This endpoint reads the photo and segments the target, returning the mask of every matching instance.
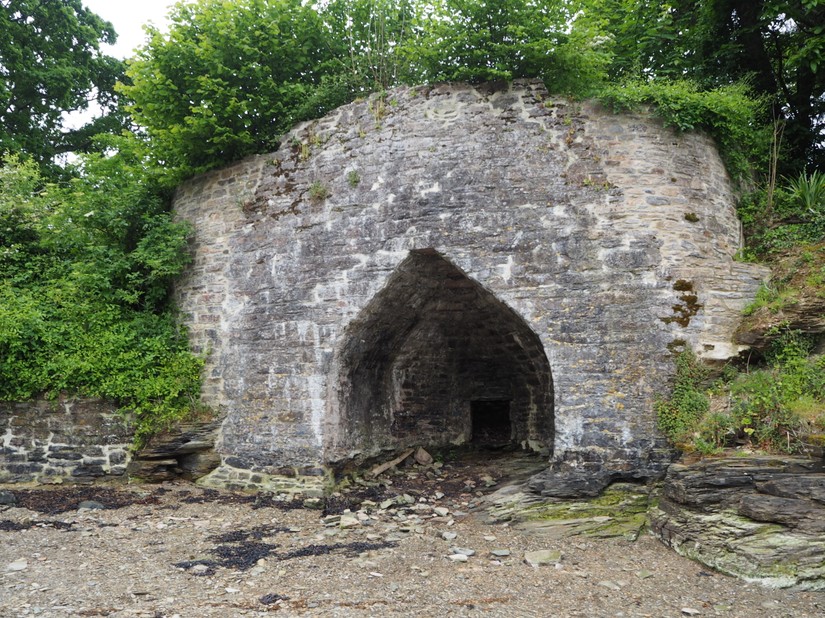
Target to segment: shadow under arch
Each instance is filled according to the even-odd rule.
[[[331,402],[332,408],[325,433],[325,459],[329,462],[374,456],[384,450],[422,445],[432,447],[471,443],[483,446],[519,445],[535,450],[552,448],[554,427],[552,374],[540,339],[519,315],[433,249],[411,251],[390,276],[388,281],[344,331],[333,366]]]

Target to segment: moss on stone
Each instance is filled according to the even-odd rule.
[[[525,509],[522,513],[524,519],[533,520],[560,521],[571,521],[607,517],[617,523],[647,512],[649,500],[649,494],[635,487],[622,485],[609,488],[600,496],[587,500],[563,501],[548,503],[542,503]]]

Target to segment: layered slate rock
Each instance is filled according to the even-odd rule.
[[[215,442],[220,421],[182,423],[168,430],[154,435],[146,446],[136,453],[128,467],[129,475],[138,479],[154,482],[161,482],[181,477],[192,480],[196,480],[208,474],[220,464],[220,458],[214,450]]]
[[[194,179],[180,187],[174,204],[178,217],[193,223],[194,264],[176,290],[195,349],[207,355],[204,401],[225,415],[217,445],[224,462],[210,478],[237,485],[266,487],[268,476],[320,479],[337,462],[419,445],[430,447],[470,443],[520,446],[549,454],[566,470],[602,470],[604,479],[644,477],[646,467],[661,468],[663,442],[656,428],[652,401],[668,387],[673,353],[689,345],[707,359],[725,359],[741,350],[731,339],[742,309],[751,299],[766,271],[732,259],[742,242],[729,179],[711,140],[699,134],[677,135],[647,115],[617,116],[594,105],[551,98],[538,81],[473,87],[459,84],[400,89],[343,107],[323,119],[299,125],[285,137],[279,150]],[[552,479],[543,479],[539,490],[552,493]]]
[[[650,510],[651,528],[662,540],[678,552],[723,572],[775,586],[825,590],[825,461],[797,458],[759,457],[749,458],[713,459],[690,465],[674,465],[669,469],[658,506]]]

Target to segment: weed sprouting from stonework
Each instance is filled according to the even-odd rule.
[[[314,181],[310,186],[308,190],[309,197],[313,200],[318,201],[326,199],[330,194],[329,190],[324,184],[319,181]]]

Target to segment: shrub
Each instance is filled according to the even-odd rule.
[[[788,184],[794,196],[799,202],[804,214],[810,215],[812,219],[820,219],[825,216],[825,174],[816,170],[809,174],[802,173],[796,178],[788,180]]]
[[[681,445],[688,441],[702,418],[709,408],[709,399],[700,389],[701,382],[707,378],[709,371],[696,357],[691,350],[687,349],[676,356],[676,371],[672,393],[670,399],[657,401],[655,405],[658,419],[658,426],[672,443],[676,445]]]
[[[186,333],[178,328],[168,302],[169,283],[189,263],[186,248],[187,227],[173,221],[147,173],[125,153],[85,160],[86,174],[65,187],[45,185],[33,167],[8,158],[0,169],[0,400],[25,400],[44,394],[55,396],[61,392],[108,398],[132,414],[138,441],[177,419],[197,412],[202,360],[189,352]]]
[[[825,238],[825,174],[816,171],[810,174],[802,174],[794,179],[786,179],[773,191],[771,201],[765,188],[745,194],[737,207],[738,214],[743,223],[747,244],[746,257],[752,259],[766,259],[787,251],[801,244],[822,242]]]
[[[770,451],[792,453],[802,450],[806,435],[825,432],[825,356],[814,357],[808,356],[812,348],[812,340],[798,331],[783,331],[766,353],[766,366],[739,372],[727,366],[709,396],[700,389],[709,372],[689,350],[677,356],[674,388],[670,399],[657,402],[656,409],[660,428],[675,446],[709,455],[723,448],[739,444]]]

